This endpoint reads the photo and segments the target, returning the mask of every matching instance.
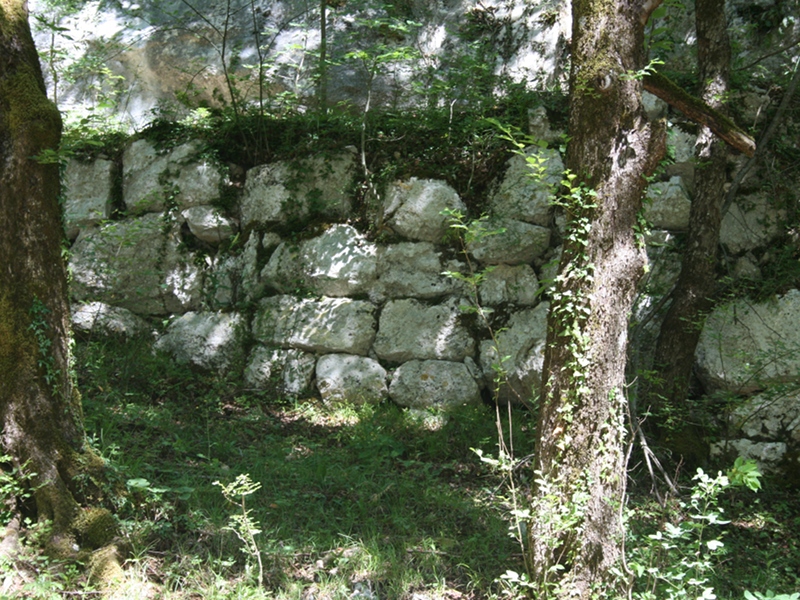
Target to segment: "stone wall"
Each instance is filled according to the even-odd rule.
[[[381,206],[356,207],[357,161],[353,151],[252,167],[238,189],[227,179],[228,168],[208,160],[193,141],[164,152],[142,139],[129,143],[120,166],[106,160],[70,163],[67,172],[66,226],[73,242],[71,260],[75,329],[99,335],[153,333],[156,350],[203,369],[232,370],[241,375],[244,387],[289,395],[317,395],[325,401],[377,402],[389,398],[403,407],[447,409],[497,395],[506,402],[531,397],[541,380],[549,284],[555,273],[563,222],[549,202],[549,185],[558,181],[564,168],[557,150],[530,149],[547,159],[545,177],[532,180],[521,156],[512,157],[484,201],[488,229],[501,231],[466,245],[467,256],[451,233],[444,210],[468,211],[462,200],[446,181],[411,178],[393,183],[383,190]],[[708,392],[723,391],[748,400],[729,416],[734,437],[729,446],[774,466],[800,446],[800,414],[797,391],[800,339],[800,293],[795,290],[772,302],[754,306],[735,303],[718,309],[708,319],[697,355],[697,370]],[[648,237],[652,268],[642,287],[635,317],[642,320],[676,279],[678,259],[673,238],[687,226],[693,176],[691,136],[677,130],[671,137],[677,162],[650,189],[646,215],[654,228]],[[732,265],[747,263],[742,276],[758,277],[759,265],[753,253],[768,246],[777,233],[779,214],[756,192],[726,215],[722,240]],[[468,274],[491,267],[477,290],[444,272]],[[489,320],[500,347],[496,349],[487,326],[472,310],[477,303],[493,310]],[[493,366],[503,356],[508,381],[495,390]],[[642,352],[653,340],[655,319],[640,340]],[[122,180],[122,198],[114,198],[114,177]],[[352,224],[367,222],[366,232]]]

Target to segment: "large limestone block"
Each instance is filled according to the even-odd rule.
[[[316,357],[312,354],[296,349],[270,348],[258,344],[251,353],[250,359],[244,373],[245,384],[250,388],[271,390],[291,396],[300,396],[310,392],[311,384],[315,369]]]
[[[279,224],[316,217],[345,218],[351,210],[351,200],[348,192],[352,186],[355,172],[354,156],[349,151],[332,157],[319,156],[295,162],[278,162],[254,167],[248,171],[241,206],[243,228],[266,224]]]
[[[546,341],[548,303],[542,303],[534,308],[520,311],[512,315],[504,328],[497,333],[497,347],[492,340],[485,340],[480,343],[480,356],[479,363],[486,381],[500,401],[508,402],[530,401],[537,394],[541,381]],[[495,365],[500,366],[505,372],[506,376],[497,383]]]
[[[545,227],[550,226],[553,212],[552,200],[553,190],[563,178],[564,166],[558,151],[533,147],[525,149],[526,156],[515,155],[508,162],[505,174],[490,202],[493,214],[498,217],[519,220]]]
[[[755,461],[762,473],[773,473],[780,470],[780,466],[787,452],[787,444],[780,442],[760,442],[747,439],[735,439],[722,442],[718,442],[711,444],[710,450],[712,457],[721,457],[728,461],[737,456]]]
[[[235,230],[235,223],[230,219],[222,215],[219,210],[211,206],[194,206],[182,211],[181,215],[187,224],[192,234],[201,241],[210,244],[219,244],[232,236]]]
[[[800,444],[800,394],[795,390],[787,394],[777,388],[749,398],[735,408],[731,416],[731,425],[745,437],[752,440],[769,441],[792,441],[796,444]]]
[[[533,306],[539,302],[539,283],[533,268],[526,264],[514,266],[500,264],[494,267],[486,273],[479,287],[479,292],[481,303],[487,306],[495,306],[503,304],[512,304],[520,306]]]
[[[696,363],[700,377],[708,390],[722,390],[745,394],[754,392],[775,383],[800,381],[800,291],[792,290],[772,301],[754,304],[744,298],[716,308],[706,321],[696,351]]]
[[[403,364],[394,372],[389,390],[390,397],[399,405],[417,409],[435,408],[445,410],[453,409],[463,405],[480,403],[481,399],[479,387],[465,363],[433,360],[413,360]]]
[[[72,272],[71,293],[75,300],[99,300],[128,309],[138,314],[166,314],[183,313],[196,307],[201,300],[202,280],[201,273],[189,257],[179,252],[179,241],[175,235],[164,232],[164,223],[159,215],[152,214],[107,224],[77,240],[71,250],[70,267]]]
[[[179,362],[192,364],[206,369],[225,370],[241,344],[240,328],[242,324],[242,317],[237,313],[205,312],[188,312],[171,322],[165,334],[156,341],[155,349],[170,354]]]
[[[67,237],[71,240],[75,239],[82,230],[97,224],[109,218],[111,211],[111,203],[114,172],[114,163],[108,160],[98,159],[89,163],[71,159],[66,166],[63,189],[64,197],[64,218]]]
[[[332,226],[321,235],[302,244],[300,253],[303,270],[307,283],[315,293],[326,296],[341,296],[363,294],[370,288],[377,276],[377,247],[350,225],[338,224]]]
[[[723,218],[720,233],[720,241],[727,248],[729,252],[734,254],[760,247],[766,246],[781,233],[781,223],[785,222],[785,211],[772,206],[767,195],[760,193],[738,199],[736,203],[732,204]]]
[[[390,186],[387,195],[387,206],[384,216],[394,231],[410,240],[440,243],[449,229],[449,218],[442,213],[446,210],[456,210],[466,214],[466,206],[453,188],[443,181],[412,178],[408,180],[396,182]]]
[[[646,195],[649,200],[645,207],[644,216],[654,229],[674,231],[683,231],[688,228],[691,203],[680,177],[675,176],[664,182],[655,182],[648,187]]]
[[[324,402],[328,403],[347,402],[356,404],[373,403],[378,403],[388,397],[387,372],[377,361],[367,357],[342,354],[332,354],[323,356],[317,361],[316,372],[317,387]]]
[[[380,359],[396,363],[404,362],[414,359],[436,359],[450,361],[460,361],[474,354],[475,341],[461,322],[460,311],[454,303],[430,306],[413,299],[401,299],[387,302],[381,314],[378,332],[374,344],[374,351]]]
[[[511,219],[491,219],[485,223],[485,228],[489,235],[480,236],[473,242],[468,245],[468,249],[474,258],[484,264],[502,264],[515,265],[529,263],[542,256],[547,252],[550,243],[551,229]]]
[[[344,298],[302,299],[291,296],[283,295],[264,299],[260,302],[253,324],[253,337],[265,345],[301,349],[312,352],[366,355],[375,337],[375,307],[372,303]]]
[[[200,156],[200,146],[198,142],[190,142],[176,147],[162,154],[147,140],[141,139],[133,142],[125,151],[123,157],[123,199],[130,214],[140,214],[148,212],[162,212],[166,207],[165,189],[168,196],[174,191],[180,192],[172,199],[179,209],[184,209],[192,206],[212,204],[220,195],[220,187],[226,179],[218,165]]]
[[[453,278],[443,274],[445,271],[464,272],[467,266],[452,260],[444,260],[431,242],[402,242],[402,243],[379,247],[377,257],[377,280],[370,294],[378,299],[393,298],[435,298],[451,294],[463,294],[465,288],[464,284]]]
[[[116,307],[100,302],[88,302],[72,306],[71,315],[72,326],[74,331],[91,334],[110,335],[116,335],[126,337],[132,337],[148,333],[151,329],[146,321],[127,309]]]

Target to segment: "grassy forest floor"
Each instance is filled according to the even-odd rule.
[[[507,528],[511,507],[502,478],[471,449],[497,455],[495,408],[487,406],[467,408],[445,421],[417,419],[390,403],[373,407],[325,407],[315,400],[289,401],[238,388],[223,378],[198,373],[159,357],[138,342],[82,341],[77,344],[78,376],[84,400],[87,431],[94,446],[114,469],[106,499],[119,517],[130,552],[113,598],[235,598],[409,600],[512,597],[525,591],[498,578],[507,571],[524,572],[522,552]],[[706,573],[719,598],[743,598],[744,591],[789,593],[800,589],[800,502],[796,493],[766,479],[761,493],[727,489],[718,499],[731,524],[704,530],[702,543],[724,533],[725,551],[715,558],[715,571]],[[691,520],[691,511],[674,498],[662,509],[649,494],[650,481],[632,472],[631,528],[627,548],[658,573],[690,574],[691,543],[672,540],[678,551],[648,538],[669,523]],[[43,559],[31,548],[26,565],[2,566],[5,582],[0,597],[58,598],[98,597],[83,571]],[[258,560],[229,526],[242,507],[226,501],[218,482],[228,484],[244,473],[262,486],[244,498],[263,565],[263,586],[258,587]],[[511,426],[517,459],[531,455],[534,442],[534,422],[529,414],[514,409]],[[529,483],[529,464],[522,464],[515,472],[522,494]],[[656,580],[646,571],[637,583],[641,593]],[[508,438],[508,418],[502,422]]]

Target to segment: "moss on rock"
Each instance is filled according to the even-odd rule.
[[[100,548],[110,543],[118,534],[118,528],[116,519],[111,512],[103,508],[88,508],[80,511],[73,522],[73,527],[78,541],[81,546],[91,548]]]

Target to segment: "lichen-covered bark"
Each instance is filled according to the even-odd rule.
[[[664,408],[679,408],[685,405],[693,366],[695,349],[700,336],[702,319],[712,308],[716,281],[716,272],[724,187],[727,177],[727,147],[706,127],[702,127],[695,148],[697,170],[695,193],[691,208],[686,247],[683,255],[681,271],[672,295],[673,299],[661,327],[654,355],[655,381],[650,384],[648,396],[645,400],[657,415]],[[723,0],[696,0],[696,27],[702,99],[718,110],[722,110],[728,86],[730,63],[730,48]],[[667,430],[661,429],[661,440],[680,452],[687,446],[678,439],[670,439],[683,428],[674,426]]]
[[[79,506],[69,488],[73,475],[91,466],[93,455],[85,450],[79,398],[71,383],[69,360],[69,315],[65,266],[61,254],[62,226],[58,201],[59,179],[58,164],[44,164],[32,158],[58,146],[62,124],[57,108],[47,100],[38,59],[27,21],[27,8],[23,0],[0,0],[0,419],[2,452],[11,456],[14,463],[26,473],[35,473],[32,482],[39,519],[53,520],[54,541],[71,530]]]
[[[533,516],[529,530],[530,568],[540,598],[617,597],[624,582],[614,571],[622,571],[623,509],[626,480],[624,386],[628,320],[636,286],[645,269],[644,246],[636,231],[647,176],[663,156],[665,141],[663,126],[648,123],[641,103],[642,79],[633,75],[643,68],[643,25],[655,3],[639,1],[574,0],[569,131],[571,138],[567,151],[567,166],[575,176],[567,204],[568,232],[549,316],[536,457],[536,483],[533,494]]]

